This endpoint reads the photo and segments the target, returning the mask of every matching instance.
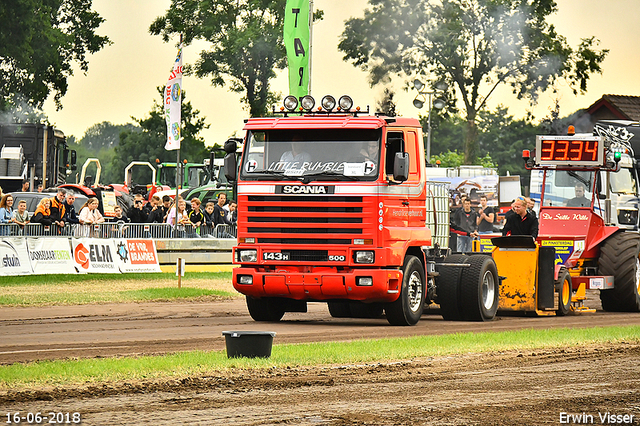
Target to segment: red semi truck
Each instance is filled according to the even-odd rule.
[[[279,321],[286,312],[306,312],[307,302],[327,302],[331,316],[371,318],[385,315],[391,325],[414,325],[420,319],[425,303],[439,303],[445,319],[492,320],[498,307],[498,277],[494,261],[487,255],[448,255],[445,244],[435,244],[431,227],[426,225],[427,213],[441,223],[432,224],[441,236],[448,235],[448,200],[444,189],[444,217],[435,212],[437,187],[427,182],[422,131],[419,120],[400,117],[372,116],[353,108],[351,98],[344,96],[337,102],[328,95],[315,110],[313,98],[304,97],[299,107],[296,98],[288,97],[278,116],[246,119],[244,144],[239,166],[236,159],[236,140],[225,143],[225,171],[230,181],[237,181],[238,205],[238,245],[233,249],[234,263],[241,265],[233,270],[233,286],[245,296],[252,319],[259,321]]]

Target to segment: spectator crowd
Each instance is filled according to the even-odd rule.
[[[131,224],[169,224],[173,229],[182,231],[173,234],[177,236],[185,236],[213,235],[218,225],[223,225],[219,235],[214,236],[230,237],[229,230],[237,224],[237,203],[233,200],[228,201],[225,193],[220,193],[215,203],[209,200],[203,208],[201,200],[197,198],[191,199],[189,210],[185,200],[180,196],[176,205],[171,197],[165,195],[162,199],[154,194],[147,204],[141,194],[135,194],[132,206],[125,212],[119,204],[114,207],[115,216],[106,217],[99,211],[99,200],[93,197],[89,198],[77,213],[74,206],[76,198],[74,192],[59,188],[53,197],[41,199],[33,215],[29,217],[26,201],[18,199],[14,208],[14,195],[0,193],[0,232],[4,235],[8,235],[8,224],[14,224],[22,228],[30,222],[52,227],[60,232],[67,225],[75,225],[86,232],[81,235],[88,235],[91,225],[106,223]]]

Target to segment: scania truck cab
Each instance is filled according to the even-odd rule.
[[[279,321],[286,312],[305,312],[307,301],[326,301],[333,317],[377,317],[385,313],[390,324],[413,325],[420,319],[425,301],[433,299],[436,292],[436,267],[427,248],[432,247],[432,230],[425,225],[428,187],[425,174],[425,159],[421,125],[416,119],[367,115],[351,108],[350,99],[341,98],[339,110],[326,96],[319,111],[304,106],[286,110],[280,116],[246,119],[244,147],[239,167],[235,163],[235,140],[226,145],[225,170],[230,181],[237,180],[238,204],[238,244],[233,250],[234,263],[241,265],[233,270],[233,286],[247,297],[247,306],[252,317],[259,321]],[[497,303],[497,276],[493,272],[489,277],[492,290],[487,303],[490,312]],[[490,257],[482,256],[484,261],[491,261]]]

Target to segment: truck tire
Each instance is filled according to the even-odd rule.
[[[246,301],[249,312],[253,320],[258,321],[276,322],[281,320],[285,313],[284,304],[276,298],[253,298],[249,296],[246,296]]]
[[[462,319],[460,308],[459,287],[460,280],[463,268],[457,267],[449,267],[446,266],[438,268],[439,275],[436,280],[436,285],[437,303],[439,304],[441,314],[445,320],[453,321]],[[462,254],[456,254],[445,257],[444,263],[462,264],[467,262],[469,256]]]
[[[327,303],[329,312],[332,317],[337,318],[352,318],[351,313],[349,305],[349,302],[333,302],[331,301]]]
[[[403,269],[403,277],[402,284],[399,296],[397,300],[393,302],[385,304],[385,309],[387,320],[391,325],[405,326],[410,325],[414,325],[419,321],[423,311],[426,294],[426,286],[425,269],[423,265],[417,257],[410,255],[405,258]]]
[[[571,308],[572,287],[571,280],[571,276],[566,268],[562,267],[560,270],[558,277],[558,280],[555,281],[555,285],[558,292],[558,308],[555,315],[561,316],[565,316],[570,312]]]
[[[499,281],[496,264],[491,256],[483,255],[473,255],[468,258],[468,262],[471,266],[467,268],[463,268],[461,272],[460,285],[460,310],[464,320],[475,321],[489,321],[494,319],[498,308],[499,294]]]
[[[640,312],[640,235],[629,232],[620,232],[610,237],[602,244],[598,261],[599,273],[603,275],[614,275],[614,288],[609,290],[600,290],[600,297],[603,309],[607,311],[628,312]]]
[[[350,313],[352,318],[367,318],[371,319],[380,318],[383,314],[383,304],[379,303],[370,303],[354,302],[350,302],[349,307]]]

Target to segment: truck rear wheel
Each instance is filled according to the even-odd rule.
[[[468,262],[470,267],[462,269],[460,281],[460,306],[463,319],[473,321],[489,321],[494,319],[498,308],[499,294],[499,283],[497,269],[494,261],[490,256],[484,255],[474,255],[468,257]]]
[[[405,259],[403,270],[403,276],[402,285],[398,299],[393,302],[385,304],[385,311],[388,322],[392,325],[414,325],[419,321],[422,314],[426,295],[426,286],[425,269],[423,265],[416,256],[409,255]]]
[[[281,320],[284,315],[285,311],[284,305],[281,300],[274,298],[253,298],[249,296],[246,296],[246,301],[249,312],[253,320],[258,321],[263,321],[276,322]]]
[[[558,308],[556,312],[557,316],[563,316],[567,315],[570,311],[571,305],[572,289],[571,278],[569,273],[566,268],[562,267],[559,273],[558,279],[555,284],[558,292]]]
[[[600,290],[600,296],[603,309],[607,311],[632,312],[640,312],[640,235],[633,233],[619,232],[606,240],[601,247],[598,263],[600,275],[614,275],[614,288],[609,290]]]
[[[463,267],[452,267],[444,266],[439,268],[439,275],[436,282],[437,303],[439,304],[441,313],[445,320],[462,320],[460,308],[459,285]],[[444,263],[460,264],[468,262],[469,256],[462,254],[456,254],[445,257]]]

